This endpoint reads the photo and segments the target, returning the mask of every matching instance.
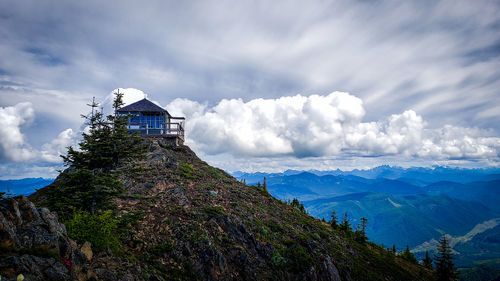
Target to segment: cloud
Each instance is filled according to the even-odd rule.
[[[24,163],[8,163],[6,164],[0,164],[0,180],[13,179],[32,178],[36,178],[40,177],[45,178],[55,178],[59,174],[58,170],[60,170],[62,166],[58,165],[41,163],[32,164]]]
[[[442,128],[428,131],[427,138],[423,142],[421,150],[418,153],[419,156],[428,157],[439,157],[443,155],[450,159],[465,159],[470,158],[474,159],[487,158],[498,160],[500,153],[500,138],[496,137],[490,137],[491,133],[485,130],[481,130],[476,128],[470,128],[456,127],[447,125]]]
[[[26,142],[25,138],[21,131],[21,127],[28,124],[33,121],[34,115],[34,111],[31,103],[25,102],[9,107],[0,107],[0,162],[13,161],[17,162],[29,160],[34,158],[36,154]]]
[[[237,7],[229,1],[206,1],[193,3],[154,1],[146,7],[141,3],[126,1],[103,3],[99,1],[65,2],[55,7],[50,1],[0,1],[0,32],[3,36],[0,45],[0,105],[8,106],[30,100],[37,112],[46,112],[57,116],[62,124],[51,130],[54,135],[80,121],[78,115],[93,96],[102,101],[111,90],[118,87],[142,89],[163,105],[179,97],[201,102],[215,103],[224,98],[250,100],[259,97],[270,99],[297,93],[324,93],[333,89],[356,93],[365,102],[366,120],[375,121],[410,107],[425,117],[431,126],[442,127],[446,124],[468,127],[492,128],[498,132],[500,122],[498,90],[500,86],[499,33],[499,3],[487,0],[469,1],[444,0],[439,2],[419,1],[315,1],[286,3],[277,2],[240,1]],[[232,8],[220,9],[221,4]]]
[[[62,161],[60,155],[66,155],[69,146],[77,147],[78,143],[77,142],[78,138],[76,133],[70,128],[61,132],[58,137],[54,139],[49,143],[43,144],[41,154],[40,156],[41,160],[51,163],[61,163]]]
[[[123,100],[125,106],[146,98],[147,98],[147,94],[141,90],[133,88],[116,88],[110,92],[102,102],[96,100],[96,102],[100,103],[99,107],[103,107],[105,115],[112,114],[113,112],[113,102],[115,98],[115,93],[119,92],[123,94],[122,100]]]
[[[74,133],[72,129],[67,129],[63,131],[54,139],[50,142],[43,145],[41,150],[32,147],[27,141],[22,129],[29,128],[35,117],[35,112],[31,103],[19,103],[14,106],[8,107],[0,107],[0,134],[0,163],[19,162],[44,163],[42,162],[53,163],[62,163],[60,155],[65,153],[69,145],[77,145],[78,136]]]
[[[427,122],[413,110],[407,110],[400,114],[395,114],[375,122],[362,122],[366,113],[361,99],[347,93],[334,92],[328,95],[294,96],[283,97],[276,99],[256,99],[245,102],[240,99],[224,99],[212,107],[186,99],[177,99],[166,106],[170,111],[186,117],[187,142],[196,150],[208,155],[229,154],[238,157],[278,157],[291,156],[299,158],[333,156],[341,158],[367,156],[371,157],[392,156],[411,158],[422,158],[438,160],[467,159],[498,159],[500,151],[500,138],[492,136],[492,132],[481,129],[459,127],[447,125],[441,128],[427,128]]]
[[[176,116],[178,106],[189,116],[214,116],[213,120],[196,122],[191,141],[210,153],[229,151],[237,155],[263,155],[268,152],[275,157],[318,155],[366,156],[393,155],[461,160],[482,157],[497,157],[496,137],[500,132],[500,63],[499,2],[485,0],[399,1],[332,1],[282,2],[239,1],[237,5],[230,1],[210,0],[197,2],[153,1],[147,5],[131,1],[66,1],[55,6],[50,0],[33,1],[0,1],[0,108],[15,107],[18,103],[30,102],[38,117],[36,130],[25,130],[27,123],[20,126],[22,140],[11,143],[20,153],[9,152],[0,144],[0,161],[38,161],[46,143],[69,127],[76,133],[83,120],[78,116],[89,111],[87,105],[94,95],[105,106],[110,89],[141,89],[160,104],[173,104],[172,100],[183,101],[168,110]],[[237,118],[236,124],[254,117],[269,118],[255,111],[260,97],[263,103],[301,94],[307,101],[311,93],[327,93],[333,89],[354,93],[363,101],[362,107],[365,112],[357,125],[349,125],[337,120],[328,126],[311,113],[299,112],[317,122],[306,128],[299,117],[287,131],[279,127],[251,128],[237,134],[238,128],[203,132],[203,125],[224,124],[228,121],[214,109],[224,111],[222,100],[228,105],[250,110]],[[210,138],[226,138],[228,147],[210,144]],[[295,112],[292,105],[281,111],[291,120]],[[304,143],[306,133],[312,136],[311,143]],[[277,113],[275,119],[287,122],[286,118]],[[477,127],[477,132],[468,131]]]

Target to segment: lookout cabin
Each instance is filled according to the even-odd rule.
[[[123,107],[117,110],[118,114],[124,116],[128,116],[128,123],[127,128],[130,134],[137,132],[139,135],[151,137],[161,137],[171,139],[177,144],[184,142],[184,129],[185,117],[174,117],[168,113],[168,111],[148,100],[145,97],[144,99]]]

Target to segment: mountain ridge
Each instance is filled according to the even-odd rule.
[[[155,275],[156,280],[183,280],[185,274],[190,279],[213,280],[231,280],[236,278],[246,280],[432,280],[431,272],[420,266],[412,264],[394,255],[390,252],[372,243],[363,244],[355,241],[322,221],[311,217],[295,206],[273,198],[263,189],[245,185],[221,170],[210,166],[201,160],[186,146],[172,147],[157,139],[150,139],[146,159],[134,161],[118,168],[119,177],[125,188],[124,193],[113,200],[113,211],[120,217],[138,213],[139,219],[129,226],[128,237],[123,238],[123,247],[143,272],[142,276],[134,276],[135,280],[154,280],[150,277]],[[30,199],[43,206],[51,189],[56,189],[65,184],[62,179],[56,179],[52,185],[33,194]],[[115,258],[110,256],[92,260],[92,265],[129,270],[118,265]]]

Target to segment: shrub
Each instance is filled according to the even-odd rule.
[[[302,272],[306,270],[310,267],[312,263],[312,259],[310,255],[305,248],[297,244],[293,246],[286,248],[285,256],[288,260],[287,265],[289,270],[293,272]]]
[[[277,268],[282,268],[286,264],[286,260],[285,258],[281,256],[279,252],[274,252],[272,258],[271,256],[270,264],[272,267]]]
[[[170,240],[166,240],[168,241],[164,241],[158,244],[153,248],[152,248],[150,252],[154,255],[158,257],[163,255],[163,254],[171,252],[174,248],[174,245],[172,241]]]
[[[114,215],[111,210],[109,210],[99,214],[91,214],[85,211],[76,211],[71,219],[65,222],[68,234],[71,238],[79,243],[83,243],[87,241],[91,243],[96,251],[101,251],[107,248],[114,250],[119,249],[119,242],[117,234],[119,220]]]
[[[182,163],[184,164],[180,164],[179,167],[180,174],[186,178],[191,179],[195,178],[195,176],[193,174],[195,170],[194,169],[192,165],[188,163]]]
[[[218,215],[222,215],[224,212],[222,206],[214,206],[212,207],[205,207],[204,209],[205,213],[206,213],[211,217],[213,217]]]

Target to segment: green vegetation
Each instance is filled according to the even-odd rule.
[[[279,252],[274,252],[271,258],[270,263],[273,268],[278,269],[283,269],[286,264],[286,260],[285,258],[281,256]]]
[[[195,174],[195,171],[192,165],[188,163],[184,163],[179,165],[179,173],[183,176],[188,179],[194,179],[195,177],[194,172]]]
[[[222,170],[214,167],[208,166],[207,165],[204,169],[207,174],[211,177],[217,180],[221,181],[225,183],[229,183],[231,182],[231,178]]]
[[[460,270],[460,280],[463,281],[471,281],[494,280],[500,280],[500,268],[495,268],[491,266],[483,264],[484,265],[480,265],[477,267],[468,269],[464,269]]]
[[[206,213],[211,217],[224,214],[224,212],[222,206],[211,206],[209,207],[205,207],[204,209],[205,213]]]
[[[256,186],[254,186],[261,194],[266,196],[269,197],[271,196],[268,190],[267,185],[266,179],[264,176],[263,183],[262,185],[259,181]]]
[[[109,248],[115,252],[121,248],[119,240],[120,236],[131,235],[130,226],[142,218],[142,214],[138,211],[127,214],[118,219],[113,212],[115,206],[111,204],[112,199],[121,196],[125,187],[119,178],[124,171],[117,168],[144,158],[146,150],[144,142],[137,134],[128,134],[126,126],[127,118],[117,114],[117,110],[123,105],[122,94],[117,93],[113,104],[116,114],[104,117],[102,112],[97,110],[98,104],[94,101],[90,104],[91,112],[88,116],[83,116],[89,129],[88,132],[82,133],[83,140],[79,144],[79,150],[69,146],[67,155],[62,156],[65,164],[68,168],[60,174],[56,181],[49,187],[41,190],[45,200],[41,200],[41,205],[47,207],[52,211],[56,211],[61,221],[65,223],[70,237],[80,243],[87,241],[91,243],[94,250],[101,251]],[[130,174],[137,173],[136,169],[131,164]]]
[[[53,211],[57,212],[63,220],[69,219],[76,210],[83,210],[94,214],[99,210],[110,209],[109,200],[123,191],[123,184],[119,181],[116,169],[120,163],[143,157],[145,149],[140,138],[134,134],[128,134],[126,126],[126,117],[117,115],[116,111],[123,105],[122,94],[117,93],[113,104],[116,114],[104,117],[102,112],[97,111],[98,104],[94,101],[90,104],[91,110],[90,116],[83,116],[89,128],[89,133],[82,133],[83,140],[79,144],[79,151],[70,146],[66,156],[62,156],[65,164],[69,168],[59,175],[57,185],[47,189],[47,199],[44,205]]]
[[[336,212],[333,208],[330,216],[331,217],[330,224],[332,228],[336,229],[338,226],[338,219],[336,215]]]
[[[94,214],[84,211],[77,211],[74,213],[72,218],[65,222],[67,229],[68,235],[79,243],[83,243],[86,241],[90,242],[95,250],[100,251],[104,250],[108,248],[115,250],[119,249],[118,230],[119,219],[115,218],[111,210],[109,210],[99,214]]]
[[[409,249],[408,245],[407,245],[405,250],[397,255],[401,256],[400,257],[414,264],[418,264],[418,262],[414,255]]]
[[[345,212],[343,218],[342,222],[339,225],[339,229],[345,233],[353,232],[352,231],[351,225],[349,221],[347,212]]]
[[[287,259],[286,268],[292,272],[299,272],[304,271],[310,268],[313,261],[311,256],[305,248],[299,244],[295,243],[290,243],[292,244],[287,246],[284,251],[284,255]]]
[[[427,252],[426,250],[425,257],[422,261],[422,262],[424,266],[425,267],[432,270],[433,268],[433,262],[432,258],[430,258],[428,251]]]
[[[437,247],[437,254],[435,257],[436,272],[439,281],[457,280],[458,273],[454,266],[453,259],[451,252],[451,248],[445,235],[440,238],[438,249]]]
[[[365,243],[368,239],[367,235],[366,234],[366,229],[368,220],[366,218],[362,217],[363,218],[360,218],[361,223],[358,227],[358,228],[354,233],[355,240],[361,243]]]
[[[157,256],[161,256],[172,251],[174,248],[173,242],[170,240],[166,240],[168,241],[164,241],[158,244],[153,248],[150,251],[151,254]]]
[[[304,214],[307,214],[307,212],[303,204],[296,198],[295,198],[291,201],[287,202],[287,204],[291,206],[300,212]]]

